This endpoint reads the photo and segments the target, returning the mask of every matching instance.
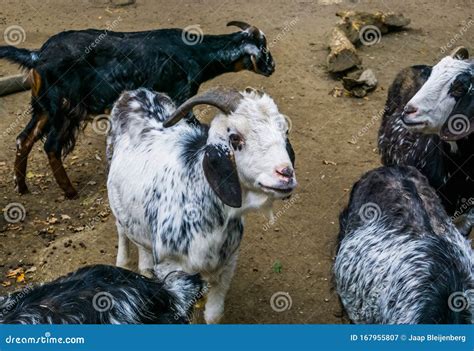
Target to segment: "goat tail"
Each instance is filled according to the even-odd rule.
[[[14,46],[8,45],[10,46],[0,46],[0,59],[2,58],[6,59],[11,62],[20,64],[22,67],[30,69],[34,68],[39,58],[37,51],[31,51],[27,49],[23,48],[18,48]]]

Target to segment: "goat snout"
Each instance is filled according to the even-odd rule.
[[[407,104],[404,109],[403,111],[403,115],[406,117],[407,116],[415,116],[418,111],[418,108],[416,106],[409,104]]]
[[[281,177],[285,178],[285,180],[290,180],[293,178],[294,174],[294,169],[290,166],[283,166],[285,167],[280,167],[276,169],[276,173]]]

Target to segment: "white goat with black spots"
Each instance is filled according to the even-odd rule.
[[[190,99],[177,109],[166,95],[140,89],[122,94],[112,112],[112,126],[108,139],[108,154],[110,162],[108,189],[111,208],[116,218],[119,240],[117,266],[125,266],[128,262],[128,241],[133,241],[139,248],[139,268],[142,272],[154,268],[156,275],[165,275],[170,271],[178,269],[193,273],[200,273],[210,284],[204,316],[207,323],[217,323],[224,311],[224,300],[234,272],[243,231],[243,214],[253,210],[270,211],[274,200],[289,197],[296,185],[294,170],[294,153],[288,138],[288,122],[269,95],[250,89],[240,92],[229,90],[213,90]],[[191,123],[182,119],[197,104],[213,105],[220,110],[209,125]]]

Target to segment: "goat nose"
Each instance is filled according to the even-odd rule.
[[[413,105],[409,104],[407,104],[404,109],[404,111],[403,111],[405,115],[415,114],[418,110],[418,108]]]
[[[294,169],[288,166],[286,167],[277,169],[276,171],[277,173],[278,174],[287,178],[292,178],[294,174]]]

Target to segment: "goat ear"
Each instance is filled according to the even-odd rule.
[[[460,47],[457,47],[451,51],[450,56],[456,59],[461,60],[467,60],[469,57],[469,53],[467,48],[462,46],[458,46]]]
[[[218,197],[228,206],[237,208],[242,206],[242,195],[241,188],[235,164],[234,154],[227,145],[221,144],[210,144],[206,146],[203,162],[204,173],[209,184]]]

